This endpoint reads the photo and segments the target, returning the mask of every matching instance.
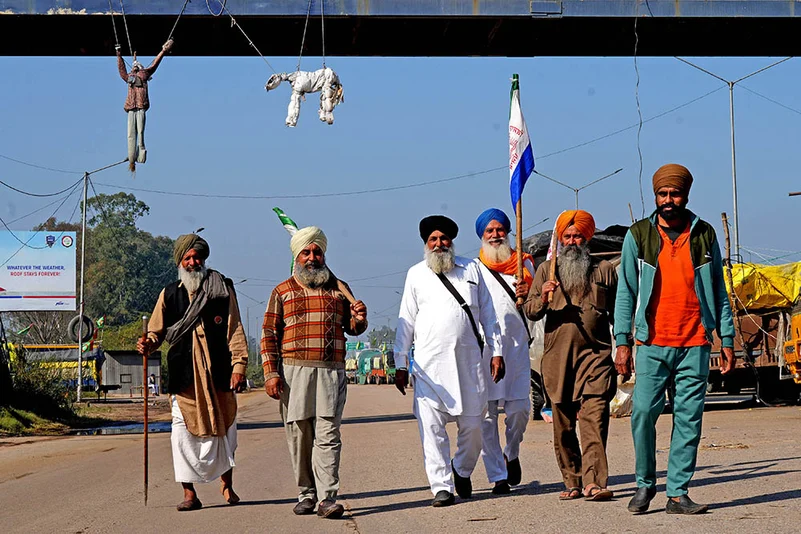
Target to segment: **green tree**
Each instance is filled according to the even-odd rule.
[[[175,277],[175,267],[172,260],[173,239],[161,236],[155,237],[149,233],[138,229],[136,225],[138,220],[149,213],[149,207],[133,195],[121,192],[113,195],[100,194],[89,200],[87,207],[92,216],[88,218],[87,265],[85,276],[86,298],[86,310],[89,315],[95,317],[105,316],[108,325],[120,325],[137,320],[142,313],[151,311],[161,289]]]
[[[395,340],[396,330],[385,325],[377,328],[373,328],[367,335],[371,347],[378,348],[384,343],[392,344]]]

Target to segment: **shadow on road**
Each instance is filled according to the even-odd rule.
[[[416,419],[412,413],[406,413],[404,414],[381,415],[373,416],[349,417],[342,420],[342,425],[355,424],[363,424],[387,422],[407,421]],[[237,422],[237,430],[249,430],[279,428],[284,424],[279,421],[272,421],[268,422]]]

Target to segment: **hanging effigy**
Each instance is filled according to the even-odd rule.
[[[287,126],[296,127],[300,111],[301,100],[305,100],[305,94],[320,92],[320,107],[318,111],[320,120],[330,125],[334,122],[333,110],[339,103],[344,102],[343,88],[338,76],[332,69],[326,67],[313,72],[299,71],[291,73],[276,73],[270,77],[265,86],[266,91],[273,90],[286,80],[292,86],[292,92],[285,122]]]

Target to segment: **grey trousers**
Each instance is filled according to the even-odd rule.
[[[339,490],[339,471],[341,450],[342,446],[340,428],[345,402],[347,384],[343,370],[333,370],[313,368],[286,366],[282,399],[280,412],[283,420],[293,469],[299,493],[298,498],[299,502],[310,497],[314,501],[327,499],[335,501]],[[310,403],[319,403],[325,398],[330,399],[330,405],[317,404],[316,410],[309,410]],[[310,417],[299,419],[297,414],[308,411],[319,412]],[[323,417],[318,413],[332,414]],[[294,395],[296,403],[289,399]]]
[[[127,130],[128,148],[128,162],[146,163],[146,151],[144,137],[146,114],[145,110],[141,109],[135,109],[128,112]]]

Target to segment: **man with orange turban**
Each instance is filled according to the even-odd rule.
[[[716,331],[721,343],[721,373],[726,374],[734,367],[732,314],[723,276],[721,253],[714,228],[686,208],[693,177],[686,167],[676,164],[668,164],[659,168],[652,178],[657,210],[650,216],[632,225],[624,238],[614,327],[617,349],[615,364],[619,373],[626,378],[632,373],[632,344],[637,343],[636,373],[637,377],[633,395],[631,426],[635,449],[635,467],[637,490],[627,508],[632,513],[645,513],[656,493],[656,423],[664,407],[665,390],[670,382],[675,388],[670,451],[668,461],[666,490],[667,496],[666,512],[672,514],[697,514],[706,512],[707,506],[693,502],[688,495],[688,486],[694,472],[701,433],[712,340]]]
[[[564,211],[557,220],[555,229],[559,246],[554,256],[539,266],[524,306],[527,317],[534,321],[545,318],[545,334],[542,373],[546,390],[553,404],[554,449],[566,488],[559,496],[563,501],[583,497],[587,500],[610,500],[613,493],[607,488],[608,470],[606,451],[610,412],[609,404],[616,391],[616,374],[611,352],[612,343],[610,325],[613,316],[617,277],[614,267],[607,261],[590,256],[588,243],[595,233],[595,223],[591,214],[581,210]],[[555,280],[549,280],[550,264],[556,260]],[[576,431],[577,422],[580,430],[580,444]]]
[[[508,494],[513,486],[520,484],[522,477],[519,452],[531,410],[530,393],[530,369],[529,350],[531,325],[517,306],[517,295],[525,297],[532,282],[534,265],[533,258],[529,255],[512,249],[507,238],[511,223],[507,215],[499,209],[491,208],[482,213],[476,221],[475,230],[483,245],[476,264],[491,297],[504,342],[503,350],[506,372],[504,379],[497,383],[488,381],[488,409],[482,423],[482,456],[489,481],[494,484],[493,494]],[[505,447],[501,448],[498,424],[498,414],[501,405],[505,414]],[[516,280],[518,253],[524,254],[523,280]],[[489,373],[490,354],[485,350],[484,360],[485,370]]]

